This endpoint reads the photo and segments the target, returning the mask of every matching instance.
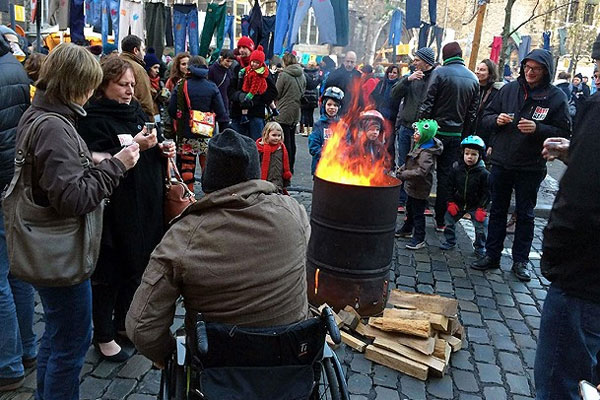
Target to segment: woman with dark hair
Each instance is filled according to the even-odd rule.
[[[392,129],[390,129],[391,133],[388,143],[387,149],[393,160],[395,160],[395,132],[394,127],[399,108],[401,97],[392,97],[391,94],[392,87],[399,81],[400,73],[399,67],[396,65],[389,65],[385,72],[385,76],[377,85],[371,94],[371,98],[375,104],[376,110],[380,112],[390,125]]]
[[[490,137],[490,132],[486,132],[480,129],[480,121],[485,108],[492,100],[496,96],[503,84],[502,82],[497,82],[498,76],[497,65],[489,59],[484,59],[477,65],[475,73],[479,81],[480,89],[480,97],[479,106],[476,119],[476,134],[483,139],[489,152],[490,145],[489,141]]]
[[[105,360],[123,362],[129,357],[116,341],[117,335],[125,336],[125,317],[153,249],[160,241],[164,232],[163,219],[163,183],[166,169],[165,158],[174,155],[174,145],[156,145],[162,138],[157,136],[156,128],[147,128],[144,124],[150,120],[133,96],[135,80],[131,64],[118,57],[109,57],[101,63],[103,75],[102,81],[95,94],[86,107],[87,116],[80,121],[77,129],[91,151],[96,152],[95,161],[112,155],[130,143],[138,143],[140,151],[140,161],[126,176],[111,196],[104,212],[102,237],[98,262],[92,278],[92,294],[94,333],[94,344],[100,356]]]
[[[172,62],[169,77],[165,85],[168,90],[172,92],[173,90],[180,81],[185,78],[188,72],[188,65],[190,58],[190,54],[187,52],[181,52],[176,55]]]

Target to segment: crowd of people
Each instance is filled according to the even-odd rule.
[[[98,60],[88,48],[61,43],[46,56],[34,53],[19,61],[11,49],[14,32],[3,30],[0,36],[0,93],[3,106],[0,110],[0,185],[10,187],[0,215],[5,221],[23,217],[23,209],[11,206],[21,187],[56,222],[68,218],[83,222],[101,214],[100,223],[91,227],[102,233],[84,239],[95,255],[93,272],[62,285],[31,284],[8,273],[12,241],[6,244],[3,220],[0,260],[0,318],[3,322],[0,358],[0,391],[13,390],[23,383],[24,369],[37,364],[37,399],[78,399],[80,370],[90,342],[104,360],[123,362],[131,356],[121,347],[129,339],[160,368],[174,345],[169,331],[177,297],[183,296],[189,314],[201,312],[210,320],[252,326],[282,325],[307,318],[305,252],[310,232],[306,211],[285,193],[293,177],[296,153],[295,134],[307,136],[313,176],[333,126],[354,111],[362,146],[361,151],[376,160],[391,159],[383,172],[396,175],[403,183],[397,211],[406,215],[395,236],[411,239],[405,247],[416,250],[426,246],[425,215],[433,214],[437,231],[444,233],[443,251],[456,248],[456,222],[467,215],[475,225],[474,270],[498,269],[507,231],[513,224],[512,271],[519,280],[530,281],[529,256],[534,230],[534,211],[539,187],[546,174],[546,159],[560,158],[569,163],[546,233],[541,271],[552,283],[544,309],[535,371],[539,399],[572,398],[577,379],[599,380],[592,372],[600,350],[600,327],[583,326],[598,309],[594,256],[598,244],[584,245],[599,226],[589,215],[597,202],[597,184],[587,185],[580,178],[595,169],[593,158],[596,142],[591,134],[599,102],[582,77],[560,73],[556,84],[552,53],[536,48],[521,61],[519,78],[507,83],[498,82],[497,67],[489,58],[482,61],[473,74],[465,65],[460,45],[454,41],[443,46],[440,66],[431,47],[417,49],[408,75],[393,63],[383,70],[367,65],[357,68],[357,54],[347,50],[338,68],[331,57],[302,66],[294,53],[286,53],[280,61],[265,60],[265,52],[248,37],[239,38],[235,51],[223,50],[211,66],[203,57],[177,54],[168,66],[134,34],[123,38],[120,53],[111,52]],[[203,198],[188,208],[170,230],[163,213],[167,159],[173,159],[191,193],[196,190],[196,165],[200,164]],[[40,294],[46,326],[38,351],[33,329],[34,289]],[[555,351],[563,346],[560,335],[568,335],[574,353]],[[435,175],[437,186],[433,213],[427,206]],[[513,192],[516,206],[510,223],[508,214]],[[592,57],[600,60],[600,35]],[[583,367],[558,371],[566,362]],[[22,165],[14,162],[15,153],[24,157]],[[596,71],[594,86],[600,86]]]

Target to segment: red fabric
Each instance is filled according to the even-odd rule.
[[[289,159],[287,150],[284,144],[280,143],[277,145],[273,145],[265,143],[262,143],[262,138],[256,139],[256,143],[259,153],[263,153],[263,157],[261,167],[261,180],[267,180],[269,170],[271,154],[280,148],[282,149],[283,155],[283,172],[282,176],[284,180],[291,180],[292,176],[289,167]]]
[[[457,215],[460,210],[459,206],[455,203],[453,202],[449,202],[447,208],[448,213],[453,217]]]
[[[238,62],[241,66],[242,68],[246,68],[249,66],[250,62],[250,57],[245,57],[237,56],[236,58]]]
[[[237,43],[237,47],[245,47],[251,50],[252,52],[254,49],[254,43],[252,39],[250,37],[246,36],[241,36]]]
[[[361,86],[363,99],[363,104],[366,104],[365,105],[370,103],[370,97],[372,93],[376,87],[379,82],[379,79],[372,77],[370,77],[363,82]]]
[[[250,61],[258,61],[259,63],[264,64],[266,56],[265,55],[262,45],[259,45],[257,49],[252,52],[250,56]]]
[[[260,67],[264,67],[264,71],[261,75],[257,71],[250,68],[246,68],[246,72],[244,78],[242,89],[244,92],[251,93],[254,95],[259,95],[265,93],[267,89],[267,83],[266,79],[269,74],[269,70],[263,62]]]
[[[149,77],[151,85],[152,88],[158,91],[160,88],[160,77],[158,76],[154,78],[150,77]]]
[[[490,58],[493,62],[498,63],[501,50],[502,46],[502,37],[500,36],[495,36],[493,39],[491,52],[490,54]]]
[[[486,210],[482,209],[483,208],[478,208],[475,212],[475,219],[476,221],[481,223],[484,222],[485,218],[486,218],[487,214]]]

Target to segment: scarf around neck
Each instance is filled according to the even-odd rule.
[[[263,157],[261,165],[261,180],[267,180],[268,176],[271,155],[281,147],[283,154],[283,172],[282,176],[284,180],[290,180],[292,177],[289,167],[289,161],[287,149],[283,143],[280,143],[276,145],[267,144],[262,142],[262,138],[256,139],[256,143],[259,153],[263,153]]]
[[[156,76],[155,78],[149,77],[149,78],[151,85],[152,88],[158,91],[160,88],[160,76]]]

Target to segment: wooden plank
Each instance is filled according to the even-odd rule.
[[[371,317],[369,320],[369,325],[372,325],[384,331],[402,333],[419,337],[429,337],[431,334],[431,325],[428,320],[414,320],[378,317]]]
[[[338,344],[334,343],[329,334],[326,334],[326,342],[329,346],[330,348],[334,350],[340,347],[340,344]]]
[[[365,358],[374,362],[388,367],[401,372],[418,379],[425,381],[427,378],[429,368],[425,365],[419,363],[397,354],[377,347],[372,345],[368,345],[365,350]]]
[[[358,318],[359,321],[359,323],[362,318],[362,317],[352,306],[348,305],[343,310],[353,314]]]
[[[403,309],[384,309],[383,313],[383,317],[417,320],[429,320],[433,329],[444,331],[446,331],[448,327],[449,318],[443,315],[422,311],[409,310]]]
[[[429,367],[432,371],[434,370],[441,374],[445,372],[447,366],[443,359],[436,358],[430,355],[424,355],[421,353],[408,347],[387,339],[380,338],[376,338],[373,343],[374,345],[401,355],[414,361],[416,361]]]
[[[452,317],[456,315],[458,311],[458,301],[456,300],[437,295],[420,294],[416,293],[405,292],[397,289],[393,289],[388,299],[388,304],[392,304],[396,308],[408,309],[441,314],[447,317]]]
[[[435,341],[435,346],[434,351],[432,355],[440,359],[444,360],[449,357],[450,354],[452,350],[451,346],[450,346],[446,340],[437,338]]]
[[[350,347],[359,352],[363,353],[367,345],[367,344],[362,341],[359,339],[344,331],[340,331],[341,337],[343,342]]]
[[[451,347],[452,348],[452,352],[456,352],[462,348],[462,340],[455,337],[451,335],[440,333],[439,336],[441,339],[446,340]]]
[[[360,318],[358,318],[352,313],[345,310],[339,310],[338,315],[342,320],[346,326],[350,327],[351,329],[355,329],[359,322],[360,322]]]
[[[360,323],[357,327],[356,332],[362,336],[369,339],[374,339],[377,337],[381,337],[396,341],[399,343],[416,350],[426,355],[430,355],[433,353],[435,344],[435,339],[430,337],[428,338],[422,338],[406,335],[386,332],[372,326]]]

